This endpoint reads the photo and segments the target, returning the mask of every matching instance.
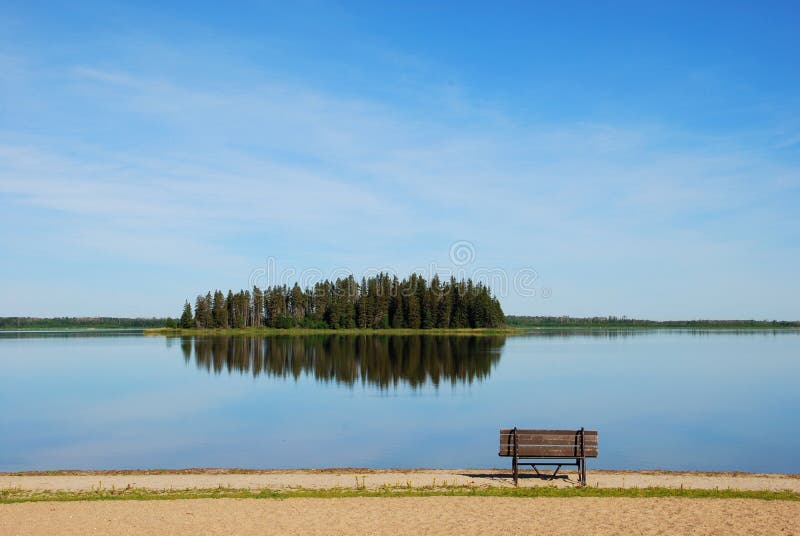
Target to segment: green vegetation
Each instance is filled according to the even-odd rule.
[[[800,321],[736,320],[693,320],[659,321],[610,316],[606,317],[530,316],[519,316],[509,315],[504,318],[507,326],[517,328],[562,328],[566,329],[597,328],[672,328],[695,329],[773,329],[800,328]]]
[[[0,317],[0,330],[23,330],[46,329],[111,329],[130,328],[134,329],[155,328],[168,326],[171,320],[167,318],[126,318],[104,317],[67,317],[49,318],[27,317]]]
[[[621,317],[518,316],[512,315],[504,316],[499,304],[486,287],[468,282],[442,284],[435,278],[428,284],[419,275],[400,282],[385,275],[380,287],[370,279],[357,286],[351,277],[348,284],[326,282],[309,291],[301,291],[297,285],[290,290],[286,286],[224,294],[219,291],[198,297],[194,310],[189,302],[184,303],[180,318],[64,317],[49,318],[31,317],[0,317],[0,330],[79,329],[142,329],[177,334],[248,334],[252,335],[341,333],[354,334],[390,333],[395,334],[511,334],[530,328],[588,329],[643,328],[712,329],[800,329],[800,321],[754,320],[691,320],[659,321]],[[355,294],[345,299],[335,293],[354,284]],[[391,293],[404,291],[411,294],[393,299]],[[316,290],[322,290],[323,300],[316,300]],[[409,291],[416,284],[417,293]],[[388,289],[388,297],[382,293]]]
[[[530,487],[519,487],[435,486],[412,487],[408,486],[384,486],[372,489],[366,488],[357,479],[355,488],[261,490],[218,488],[174,490],[151,490],[132,487],[118,490],[98,488],[90,491],[47,491],[10,489],[0,490],[0,504],[27,502],[60,501],[153,500],[199,499],[204,498],[271,499],[310,498],[393,497],[469,496],[530,498],[537,497],[661,498],[670,497],[693,499],[702,498],[800,501],[800,494],[792,491],[777,491],[718,489],[687,489],[656,487],[638,488],[558,487],[552,486]]]
[[[382,273],[357,283],[353,276],[317,283],[311,288],[303,289],[297,284],[290,288],[285,285],[273,286],[262,290],[255,286],[252,291],[242,290],[234,294],[230,289],[226,295],[219,290],[196,297],[193,316],[188,300],[184,305],[180,321],[181,329],[243,329],[250,328],[359,329],[364,330],[409,329],[414,330],[480,328],[496,328],[504,326],[504,316],[498,300],[492,296],[488,287],[470,280],[440,282],[436,275],[429,283],[421,276],[414,274],[403,280]]]

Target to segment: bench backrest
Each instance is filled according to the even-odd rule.
[[[573,458],[581,456],[581,430],[543,430],[521,429],[500,429],[500,456],[514,456],[516,435],[517,457],[542,458]],[[598,457],[598,432],[593,430],[583,430],[583,457]]]

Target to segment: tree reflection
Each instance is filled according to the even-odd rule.
[[[374,336],[344,335],[313,335],[309,336],[284,336],[262,337],[232,336],[182,337],[180,347],[186,362],[190,361],[193,354],[196,367],[219,374],[223,371],[284,378],[312,377],[318,381],[353,385],[358,382],[384,388],[404,383],[416,388],[429,383],[437,387],[440,383],[465,384],[488,377],[492,368],[499,360],[505,336],[378,335]]]

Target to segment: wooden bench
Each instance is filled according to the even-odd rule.
[[[555,477],[562,466],[573,465],[578,466],[578,477],[580,485],[586,485],[586,458],[598,456],[598,432],[584,429],[574,430],[549,430],[519,429],[515,427],[511,429],[501,429],[499,456],[504,457],[512,457],[512,467],[514,482],[517,486],[519,473],[518,465],[530,465],[537,475],[546,476],[551,480]],[[556,466],[554,473],[543,475],[538,471],[537,466]],[[576,461],[544,461],[543,460],[572,459]],[[541,461],[519,462],[523,459]]]

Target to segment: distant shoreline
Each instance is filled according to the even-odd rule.
[[[785,329],[800,329],[800,321],[794,320],[721,319],[667,320],[651,320],[611,316],[601,317],[540,316],[509,315],[505,316],[505,326],[519,328],[547,328],[568,329],[572,328],[591,329],[599,328],[618,329],[636,329],[640,328],[661,329]]]
[[[467,336],[496,335],[523,335],[534,332],[551,332],[562,331],[569,332],[614,330],[615,331],[713,331],[719,332],[732,331],[755,331],[759,332],[782,331],[799,331],[800,327],[738,326],[680,326],[624,326],[572,325],[563,327],[551,326],[487,328],[429,329],[373,329],[351,328],[343,329],[321,328],[221,328],[217,329],[177,328],[148,328],[143,331],[148,335],[267,335],[271,336],[288,335],[428,335],[462,335]]]
[[[800,326],[743,325],[705,325],[699,324],[637,325],[570,324],[562,326],[547,325],[539,326],[510,326],[495,328],[466,328],[448,329],[444,328],[422,329],[399,328],[375,329],[349,328],[342,329],[322,328],[224,328],[212,329],[149,327],[98,327],[76,326],[22,327],[0,328],[0,333],[54,333],[63,332],[112,333],[131,332],[149,335],[293,335],[472,335],[522,335],[538,332],[624,331],[708,331],[719,332],[734,331],[739,332],[743,331],[764,332],[783,331],[787,332],[800,331]]]
[[[704,331],[747,330],[759,331],[800,330],[800,320],[708,319],[680,320],[652,320],[610,316],[577,317],[563,316],[538,316],[506,315],[503,323],[493,327],[425,328],[333,328],[325,326],[285,327],[252,326],[236,328],[180,328],[174,318],[118,317],[0,317],[0,332],[73,331],[121,331],[130,330],[141,331],[151,334],[246,334],[261,335],[284,334],[294,335],[313,334],[345,334],[366,335],[389,334],[407,335],[418,334],[503,334],[512,335],[533,332],[600,330],[692,330]]]

